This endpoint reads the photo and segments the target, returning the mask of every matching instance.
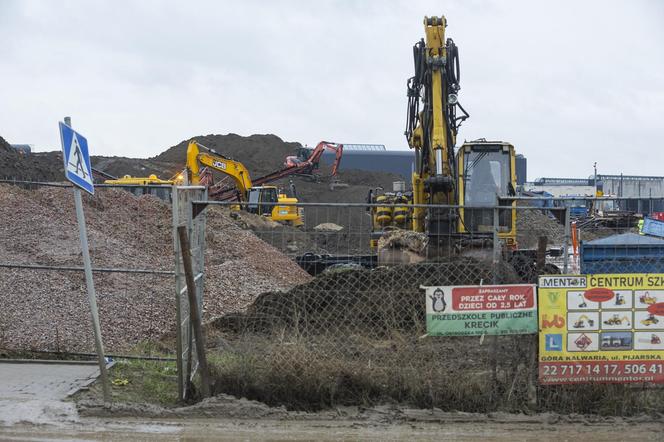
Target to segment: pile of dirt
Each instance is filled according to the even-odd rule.
[[[81,272],[71,272],[17,269],[0,269],[0,347],[15,349],[90,351],[93,347],[84,278]],[[210,210],[208,215],[204,319],[243,310],[260,292],[286,290],[311,278],[293,262],[250,232],[242,229],[228,216],[217,210]],[[168,270],[173,270],[173,242],[170,205],[152,196],[136,197],[122,190],[106,189],[97,191],[94,197],[84,197],[85,211],[93,267]],[[23,190],[14,186],[0,185],[0,215],[3,221],[0,231],[0,262],[52,266],[82,266],[72,193],[70,189],[44,188],[34,191]],[[165,333],[172,333],[175,326],[175,298],[173,277],[168,275],[141,275],[121,273],[94,273],[105,346],[111,351],[126,350],[141,341],[156,339]]]
[[[399,249],[407,250],[424,255],[428,240],[426,234],[419,232],[398,229],[387,233],[378,240],[378,249]]]
[[[145,177],[154,174],[163,179],[168,179],[180,172],[184,167],[184,159],[176,163],[154,161],[152,160],[122,157],[115,157],[93,156],[91,160],[94,167],[116,177],[121,177],[125,175],[130,175],[134,177]]]
[[[222,155],[242,162],[252,174],[252,178],[256,178],[279,169],[283,167],[286,156],[294,154],[297,148],[302,147],[300,143],[284,141],[276,135],[268,134],[256,134],[246,137],[230,133],[226,135],[210,135],[191,137],[204,146],[213,149]],[[186,160],[186,152],[189,140],[185,140],[150,159],[160,162],[184,165]]]
[[[325,273],[304,284],[295,287],[287,292],[269,292],[261,294],[247,309],[245,315],[232,315],[215,320],[215,326],[222,330],[227,327],[235,330],[269,331],[276,329],[296,329],[300,333],[345,333],[346,327],[356,333],[365,327],[373,334],[391,333],[397,330],[415,330],[425,324],[422,286],[471,285],[493,280],[493,273],[490,266],[485,261],[462,257],[452,260],[403,266],[381,267],[372,270],[354,269]],[[514,270],[507,263],[499,267],[500,283],[512,283],[520,281]]]
[[[293,154],[302,144],[295,142],[287,142],[273,134],[257,134],[245,137],[233,133],[225,135],[204,135],[192,137],[205,146],[212,148],[221,154],[242,162],[248,169],[254,179],[282,168],[286,157]],[[343,162],[338,176],[342,183],[350,184],[348,188],[330,189],[329,166],[321,165],[321,182],[314,182],[304,177],[291,177],[272,183],[287,189],[290,178],[295,182],[299,199],[303,202],[364,202],[369,190],[378,187],[391,189],[393,181],[403,180],[396,174],[344,169]],[[184,169],[186,161],[186,151],[189,140],[185,140],[152,158],[137,158],[92,156],[93,167],[114,176],[121,177],[125,175],[138,176],[146,176],[154,174],[163,179],[167,179]],[[59,151],[21,155],[6,144],[5,148],[0,148],[0,178],[34,181],[63,181],[62,158]],[[358,215],[352,214],[348,222],[341,225],[355,224],[361,221],[361,211],[357,211]],[[217,175],[215,180],[220,181],[223,176]],[[322,211],[319,209],[312,209],[312,213]]]
[[[10,145],[4,138],[0,136],[0,151],[6,151],[4,152],[11,151],[12,149]]]
[[[26,181],[60,181],[64,179],[62,156],[60,152],[56,152],[29,154],[25,154],[14,149],[11,146],[4,138],[0,137],[0,179]]]
[[[534,209],[532,210],[519,210],[517,213],[517,241],[520,248],[536,248],[539,236],[547,236],[549,246],[561,246],[564,241],[564,226],[559,223],[553,216],[549,215],[547,211]]]

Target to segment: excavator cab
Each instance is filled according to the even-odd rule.
[[[514,148],[511,144],[504,142],[479,140],[464,143],[457,153],[459,203],[461,207],[458,225],[458,232],[476,234],[489,233],[493,231],[493,210],[485,207],[502,206],[516,206],[514,198],[516,191],[515,154]],[[516,209],[500,209],[498,222],[499,236],[505,240],[508,247],[516,247]]]
[[[248,188],[248,197],[247,212],[254,213],[260,215],[271,215],[275,206],[279,202],[277,188],[273,186],[261,186],[257,187]]]
[[[274,221],[289,224],[298,227],[303,225],[303,209],[294,205],[299,201],[294,197],[290,197],[286,194],[280,193],[278,188],[274,186],[259,186],[249,188],[247,192],[247,210],[248,212],[266,216]]]

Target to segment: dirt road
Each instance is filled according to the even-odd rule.
[[[191,406],[167,409],[145,404],[115,404],[110,408],[91,402],[84,404],[64,400],[70,391],[85,384],[97,374],[96,366],[91,364],[30,363],[22,364],[0,363],[0,440],[149,440],[170,441],[195,440],[318,441],[358,440],[381,441],[443,440],[462,441],[484,440],[502,442],[518,440],[595,442],[607,440],[640,441],[660,440],[664,427],[664,418],[660,415],[646,415],[629,418],[547,414],[526,415],[502,413],[483,414],[414,409],[390,405],[369,408],[357,407],[341,407],[316,413],[296,412],[226,395],[221,395]]]

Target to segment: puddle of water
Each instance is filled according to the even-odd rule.
[[[76,422],[78,421],[78,413],[73,403],[54,400],[25,399],[25,400],[14,399],[10,400],[0,400],[0,425],[10,426],[18,423],[39,424],[64,425]]]

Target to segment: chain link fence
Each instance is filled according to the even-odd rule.
[[[304,212],[304,227],[287,226],[222,205],[211,210],[227,211],[238,223],[295,260],[312,275],[312,279],[289,290],[258,293],[246,310],[216,317],[208,331],[215,347],[216,391],[258,399],[271,404],[303,409],[316,409],[336,405],[394,401],[426,407],[472,411],[543,409],[570,412],[596,412],[619,413],[641,411],[655,403],[662,404],[661,390],[615,385],[556,386],[544,387],[537,386],[537,336],[429,337],[426,332],[424,286],[535,283],[539,274],[577,273],[583,268],[578,241],[637,231],[636,222],[612,227],[578,227],[567,206],[543,207],[521,200],[514,219],[515,232],[510,230],[511,209],[490,210],[474,215],[480,233],[441,232],[441,238],[433,244],[424,236],[396,229],[372,248],[372,208],[362,204],[299,204]],[[441,218],[459,215],[459,207],[437,208]],[[619,260],[604,257],[613,273],[625,268]]]
[[[193,348],[181,283],[174,288],[174,259],[173,226],[181,224],[204,226],[205,235],[190,230],[190,239],[202,254],[194,272],[200,275],[205,264],[205,294],[201,299],[216,391],[300,409],[317,409],[334,405],[397,402],[418,406],[471,411],[542,409],[575,412],[625,413],[661,408],[661,390],[641,386],[599,385],[540,387],[537,383],[537,336],[429,337],[425,327],[425,295],[422,286],[533,283],[539,274],[587,272],[592,252],[599,272],[616,273],[629,268],[620,244],[606,243],[603,254],[584,248],[616,234],[631,234],[657,242],[657,237],[638,235],[638,216],[622,222],[572,217],[570,206],[546,207],[535,200],[521,201],[511,225],[511,209],[470,214],[463,220],[477,227],[474,234],[442,231],[439,239],[432,243],[423,235],[375,225],[373,208],[365,204],[302,204],[303,226],[285,225],[238,208],[236,203],[212,205],[196,217],[183,199],[172,206],[151,196],[136,197],[122,190],[102,189],[93,197],[84,197],[104,342],[108,352],[136,350],[143,342],[157,342],[163,350],[176,352],[181,360],[180,393],[195,374],[196,355],[186,350]],[[4,307],[0,312],[0,345],[3,349],[90,352],[93,346],[71,189],[43,185],[31,190],[1,184],[0,207],[5,225],[0,234],[0,287]],[[653,253],[640,258],[654,272],[662,272],[656,243],[645,247]],[[458,207],[438,207],[437,216],[444,220],[459,214]]]
[[[0,348],[6,352],[93,353],[94,347],[90,311],[86,291],[72,189],[67,184],[25,182],[18,185],[0,184],[0,211],[3,222],[0,232],[0,298],[3,306],[0,310]],[[171,235],[171,211],[169,205],[153,197],[135,197],[124,191],[112,189],[97,189],[94,196],[84,195],[85,214],[105,351],[111,354],[125,353],[142,354],[151,352],[149,343],[158,342],[174,320],[173,285],[173,253]]]

